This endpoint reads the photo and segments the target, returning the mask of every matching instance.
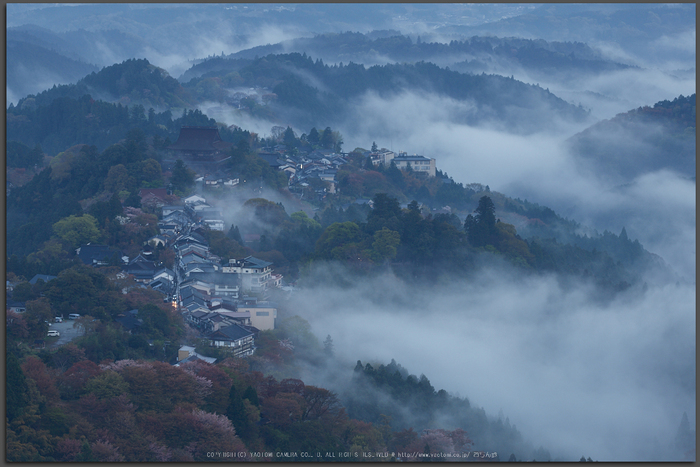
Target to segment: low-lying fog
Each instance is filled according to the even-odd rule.
[[[434,387],[469,399],[473,406],[482,406],[491,417],[502,410],[527,440],[550,451],[553,459],[577,460],[583,455],[598,460],[650,460],[683,458],[670,448],[684,412],[689,414],[692,427],[695,409],[695,285],[673,285],[619,297],[608,305],[595,304],[592,289],[563,290],[552,277],[520,278],[497,268],[487,268],[473,281],[458,280],[436,287],[412,289],[388,274],[377,280],[360,280],[352,288],[312,287],[300,290],[293,296],[292,307],[310,322],[316,336],[332,335],[336,355],[346,362],[348,376],[356,361],[387,364],[393,358],[415,375],[426,374]],[[315,271],[318,275],[343,274],[339,269],[322,267]],[[314,371],[307,378],[333,386]]]
[[[357,117],[341,128],[347,151],[359,146],[367,149],[375,140],[378,146],[436,158],[437,167],[458,182],[488,184],[492,190],[550,207],[561,215],[602,232],[607,229],[618,235],[624,226],[630,238],[639,240],[647,250],[660,255],[682,278],[695,281],[695,182],[687,175],[664,170],[642,174],[635,179],[621,182],[612,173],[583,171],[566,148],[566,139],[586,128],[562,123],[532,135],[523,136],[487,126],[477,128],[455,123],[453,116],[465,105],[447,98],[407,92],[390,99],[369,95],[358,101],[354,113]],[[680,94],[689,95],[696,91],[684,84],[675,88],[671,86],[659,88],[645,106],[664,99],[672,100]]]
[[[695,424],[695,247],[696,229],[695,180],[666,170],[644,174],[624,185],[614,182],[611,174],[588,172],[579,168],[565,148],[564,140],[585,128],[561,124],[529,136],[515,135],[494,125],[474,128],[454,122],[465,104],[423,93],[406,92],[386,100],[370,94],[355,102],[351,119],[336,128],[343,134],[345,151],[373,145],[436,158],[438,168],[458,182],[488,184],[492,190],[548,206],[561,215],[598,230],[619,233],[624,226],[628,234],[669,264],[682,280],[663,286],[650,281],[647,292],[622,295],[610,304],[601,306],[590,289],[563,290],[553,277],[518,278],[496,267],[483,272],[475,283],[460,280],[423,290],[411,289],[392,276],[359,282],[349,289],[315,286],[297,291],[292,307],[311,323],[314,333],[322,339],[329,333],[334,341],[336,354],[346,361],[349,373],[357,360],[388,364],[393,357],[413,374],[426,374],[435,388],[465,396],[493,417],[502,409],[527,440],[550,451],[553,459],[577,460],[583,455],[598,460],[654,460],[683,458],[671,446],[684,411]],[[611,118],[617,113],[695,92],[695,80],[669,79],[659,72],[621,72],[586,83],[587,101],[595,118]],[[242,116],[222,106],[216,119],[267,135],[272,124]],[[342,274],[340,270],[319,270],[318,274]],[[310,128],[295,128],[298,135]]]
[[[357,360],[388,364],[393,357],[413,374],[425,374],[436,388],[464,396],[493,416],[502,410],[528,440],[549,450],[553,459],[577,460],[583,455],[598,460],[654,460],[683,458],[671,446],[684,411],[694,425],[695,401],[695,181],[665,170],[643,175],[621,187],[610,181],[610,174],[585,172],[577,167],[562,142],[583,129],[564,125],[524,137],[489,128],[474,128],[454,123],[452,117],[462,104],[444,98],[407,92],[388,100],[369,95],[355,103],[354,115],[359,117],[337,128],[344,136],[346,151],[373,144],[437,158],[437,167],[461,183],[481,182],[500,192],[551,207],[560,214],[602,232],[605,228],[617,234],[625,227],[630,238],[639,240],[646,249],[661,256],[681,278],[680,283],[662,286],[651,282],[646,292],[622,295],[610,304],[600,305],[591,289],[563,290],[553,277],[518,278],[496,268],[483,271],[476,283],[460,280],[423,290],[411,289],[392,276],[358,282],[350,289],[314,286],[297,292],[292,307],[311,323],[314,333],[322,339],[329,333],[334,341],[336,353],[347,362],[349,372]],[[666,93],[656,94],[641,106],[695,91],[670,86]],[[264,135],[265,123],[247,120]],[[319,270],[318,274],[342,274],[340,270]]]
[[[357,147],[368,149],[374,141],[380,147],[436,158],[437,167],[458,182],[488,184],[492,190],[550,207],[561,215],[602,232],[608,230],[618,235],[624,226],[630,238],[639,240],[648,250],[661,256],[685,280],[695,281],[695,182],[686,175],[664,170],[643,174],[632,180],[618,181],[614,174],[582,170],[565,148],[565,139],[585,129],[585,125],[575,126],[562,122],[535,134],[523,136],[510,133],[502,127],[484,126],[477,128],[454,122],[469,104],[434,95],[406,91],[391,98],[382,98],[370,93],[354,102],[350,118],[336,127],[344,137],[344,150],[350,151]],[[209,115],[227,124],[235,124],[264,136],[268,135],[273,123],[250,117],[228,106],[209,103],[202,107]],[[692,94],[695,90],[684,83],[676,87],[661,85],[645,103],[652,105],[659,100]],[[308,132],[310,128],[294,128],[298,135]],[[605,106],[596,111],[606,113]],[[635,104],[642,105],[640,96]]]

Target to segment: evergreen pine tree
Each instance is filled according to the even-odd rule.
[[[244,403],[243,402],[243,398],[238,395],[235,385],[232,385],[229,394],[229,404],[226,410],[226,415],[231,421],[237,433],[241,437],[246,437],[248,433],[248,421]]]
[[[469,215],[465,221],[465,230],[469,240],[472,245],[478,247],[484,246],[490,244],[494,244],[496,240],[496,230],[495,207],[491,199],[487,196],[482,196],[479,201],[479,205],[475,211],[476,215],[474,216]]]
[[[29,391],[24,374],[15,355],[8,352],[6,356],[6,415],[9,422],[22,414],[24,408],[28,403],[28,393]]]
[[[693,433],[691,432],[688,417],[686,412],[684,412],[676,435],[675,440],[676,449],[683,451],[687,451],[693,447],[693,442],[695,437]]]
[[[257,392],[252,386],[248,386],[245,391],[243,395],[243,399],[248,399],[253,406],[259,407],[259,401],[258,397]]]
[[[426,443],[423,450],[424,456],[422,460],[424,462],[430,462],[430,455],[431,451],[429,446],[428,443]]]
[[[330,335],[328,335],[323,343],[324,347],[324,352],[328,357],[332,357],[334,354],[334,350],[333,341]]]
[[[83,441],[81,447],[81,451],[76,457],[75,462],[95,462],[98,460],[94,458],[91,447],[87,439],[83,438]]]
[[[230,229],[227,234],[227,237],[237,242],[241,245],[243,245],[243,241],[239,230],[238,227],[232,224]]]

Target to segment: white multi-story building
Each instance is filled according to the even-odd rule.
[[[237,273],[241,275],[241,288],[252,293],[265,295],[268,289],[273,287],[277,287],[281,285],[282,276],[278,274],[274,274],[271,269],[272,263],[250,256],[241,260],[233,259],[229,259],[229,266],[222,267],[222,272],[227,273]]]
[[[417,155],[413,155],[409,156],[404,153],[400,153],[400,155],[394,158],[393,161],[397,168],[403,170],[407,170],[409,166],[415,173],[424,173],[433,178],[436,174],[436,170],[435,159]]]
[[[391,161],[396,155],[395,153],[389,150],[384,148],[374,153],[370,153],[370,157],[374,166],[378,166],[381,164],[383,164],[385,168],[389,166]]]

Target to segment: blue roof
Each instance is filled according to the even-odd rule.
[[[230,326],[224,327],[208,335],[207,337],[212,340],[233,340],[233,341],[245,338],[253,335],[253,333],[235,324]]]
[[[46,282],[56,278],[57,276],[38,274],[37,274],[28,282],[33,285],[40,279]]]
[[[252,256],[249,256],[244,259],[245,262],[250,264],[257,268],[264,268],[272,265],[273,263],[269,262],[256,258]]]
[[[430,159],[423,156],[418,155],[414,155],[412,156],[399,156],[394,158],[393,160],[398,161],[430,161]]]
[[[127,330],[131,330],[142,325],[142,320],[139,319],[132,315],[127,315],[129,316],[115,318],[115,321],[119,323]]]
[[[113,249],[106,245],[84,245],[80,247],[78,255],[82,262],[89,265],[93,264],[93,261],[105,261],[110,259],[115,252],[119,253],[119,257],[123,254],[117,249]]]

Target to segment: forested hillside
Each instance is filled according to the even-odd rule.
[[[535,450],[532,445],[524,441],[522,435],[508,419],[488,417],[483,408],[472,407],[468,399],[452,396],[444,390],[436,390],[425,375],[412,375],[393,359],[388,365],[380,364],[375,368],[369,363],[363,364],[358,360],[351,382],[342,396],[351,417],[369,421],[379,426],[386,424],[395,432],[392,437],[391,450],[407,452],[421,444],[421,434],[413,429],[417,426],[432,427],[438,419],[441,426],[457,427],[454,433],[444,429],[431,429],[431,435],[455,446],[455,450],[460,449],[454,435],[457,430],[462,430],[472,448],[478,451],[491,451],[499,453],[532,452],[535,459],[542,461],[552,460],[549,452],[542,448]]]
[[[160,150],[177,140],[181,126],[216,126],[217,122],[197,110],[184,110],[180,116],[175,116],[168,110],[159,113],[150,108],[146,111],[142,104],[125,105],[93,99],[88,93],[78,98],[66,97],[58,97],[47,105],[35,105],[33,98],[27,98],[17,107],[11,106],[7,111],[7,142],[17,142],[30,147],[40,146],[42,150],[52,157],[77,144],[86,144],[93,145],[102,150],[123,140],[130,129],[139,128],[150,138],[154,138],[153,145]],[[238,130],[234,128],[220,127],[220,136],[226,141],[236,143],[240,140],[239,133],[251,134],[245,130]],[[11,161],[9,167],[22,167],[21,163]]]
[[[57,98],[65,97],[77,99],[89,94],[98,99],[108,102],[117,102],[124,105],[139,104],[148,108],[152,107],[159,110],[166,110],[172,107],[187,107],[189,97],[187,93],[174,78],[170,77],[166,71],[152,65],[146,59],[130,59],[122,63],[105,67],[98,72],[93,72],[81,79],[75,84],[57,86],[33,96],[33,95],[19,101],[16,107],[31,106],[48,106]]]
[[[432,272],[447,267],[466,272],[474,268],[474,248],[490,249],[526,269],[588,276],[613,291],[636,283],[647,268],[664,268],[663,262],[626,237],[624,230],[619,236],[609,232],[581,234],[581,225],[561,218],[548,208],[509,198],[478,184],[466,185],[452,180],[438,170],[438,178],[422,178],[396,168],[370,165],[362,151],[353,152],[335,176],[341,193],[329,198],[316,217],[318,230],[290,220],[289,213],[282,212],[265,236],[266,242],[258,248],[283,255],[275,261],[284,270],[297,271],[309,260],[347,260],[364,268],[390,261],[402,266],[400,274],[431,277]],[[51,238],[53,224],[66,217],[86,211],[98,214],[98,208],[118,194],[123,205],[138,207],[134,193],[141,187],[166,187],[165,170],[160,167],[163,148],[176,139],[180,125],[217,125],[199,111],[190,111],[173,120],[170,112],[145,112],[144,107],[110,104],[85,96],[78,100],[66,97],[56,99],[48,107],[23,105],[8,110],[9,167],[41,167],[42,148],[58,152],[49,166],[26,185],[13,190],[8,197],[8,255],[29,255]],[[235,144],[227,169],[247,179],[262,177],[273,186],[283,186],[270,167],[254,154],[258,146],[276,143],[273,139],[261,140],[244,129],[219,127],[222,138]],[[469,223],[460,220],[476,209],[482,197],[487,196],[500,219],[488,228],[490,233],[481,240],[467,237]],[[315,128],[298,138],[290,128],[277,137],[291,150],[310,150],[342,137],[328,127],[321,138]],[[352,202],[357,198],[377,198],[372,212],[361,212]],[[112,223],[108,229],[99,213],[103,236],[123,245]],[[421,202],[427,210],[450,206],[454,212],[427,216],[418,208]],[[327,68],[298,56],[308,66]],[[124,177],[118,180],[115,167],[123,167]],[[398,203],[407,203],[403,211]]]
[[[585,110],[567,103],[545,89],[502,76],[462,74],[427,62],[366,67],[352,63],[329,66],[304,54],[283,54],[249,60],[217,58],[200,66],[211,70],[181,86],[163,70],[151,65],[145,60],[130,60],[107,67],[80,80],[74,85],[63,85],[20,100],[10,113],[51,106],[56,98],[81,99],[85,94],[107,102],[125,105],[139,105],[161,111],[173,108],[187,108],[203,102],[228,102],[230,93],[239,87],[269,88],[267,100],[250,99],[241,106],[243,111],[273,121],[293,121],[297,127],[337,124],[347,117],[355,99],[371,92],[385,98],[405,92],[425,92],[454,99],[465,105],[458,118],[461,122],[471,125],[490,123],[517,132],[529,133],[556,120],[584,122],[588,116]]]
[[[672,101],[664,100],[653,105],[638,108],[598,123],[569,139],[570,148],[584,166],[615,176],[621,181],[626,182],[641,174],[665,168],[676,171],[687,177],[695,177],[696,167],[696,94],[685,97],[681,95]]]
[[[304,54],[286,54],[282,55],[269,55],[252,61],[217,58],[215,69],[189,81],[185,86],[201,99],[215,100],[218,92],[233,84],[240,86],[267,86],[277,96],[270,104],[282,115],[290,115],[303,126],[317,126],[324,122],[337,122],[342,120],[346,108],[352,105],[353,100],[368,92],[374,92],[383,98],[407,91],[427,92],[452,98],[465,103],[464,113],[459,116],[461,122],[473,125],[489,122],[503,125],[516,131],[530,132],[555,118],[583,122],[588,115],[583,109],[570,105],[544,89],[498,75],[475,75],[458,73],[427,62],[367,67],[352,63],[329,66]]]
[[[330,334],[321,345],[311,326],[278,290],[279,318],[272,330],[257,332],[254,355],[241,359],[213,346],[186,323],[171,291],[164,297],[124,273],[124,256],[132,260],[147,250],[155,265],[175,270],[178,258],[174,249],[146,245],[160,233],[161,208],[197,192],[232,218],[223,231],[188,223],[215,258],[212,269],[249,256],[274,264],[274,269],[301,292],[340,284],[342,289],[388,277],[427,296],[447,284],[461,290],[491,270],[528,288],[537,281],[565,294],[587,293],[605,308],[677,281],[669,267],[625,231],[600,233],[546,207],[435,170],[435,176],[373,162],[376,142],[343,152],[343,136],[336,125],[355,100],[371,92],[383,98],[407,91],[447,97],[465,104],[460,122],[475,125],[496,123],[523,134],[559,120],[584,122],[589,114],[540,88],[504,76],[463,74],[427,62],[366,66],[351,63],[329,66],[304,54],[295,53],[254,58],[215,58],[199,66],[205,73],[182,85],[148,61],[132,59],[89,74],[74,85],[57,86],[7,108],[7,173],[29,179],[7,187],[6,219],[8,298],[26,307],[22,314],[7,309],[7,459],[11,461],[103,462],[198,462],[212,460],[209,452],[235,452],[245,460],[312,460],[280,458],[280,453],[313,453],[313,461],[364,460],[364,452],[453,453],[472,450],[497,451],[500,460],[552,460],[548,449],[538,448],[505,417],[490,416],[468,398],[435,389],[426,375],[414,376],[394,361],[350,364],[335,354]],[[695,139],[695,95],[642,108],[595,126],[571,140],[580,153],[604,161],[615,146],[594,144],[606,131],[640,139],[645,128],[660,128],[659,133],[644,132],[645,143],[678,153],[669,166],[680,171],[691,169],[687,151]],[[167,148],[183,126],[216,126],[222,139],[230,143],[216,174],[236,184],[213,187],[195,183],[196,172]],[[265,89],[264,99],[241,97],[239,113],[272,119],[290,118],[309,131],[299,135],[290,126],[273,126],[270,136],[219,123],[201,111],[187,108],[209,100],[233,106],[230,90],[253,87]],[[330,157],[337,162],[332,186],[318,176],[293,189],[279,159],[296,171]],[[45,348],[50,319],[72,313],[82,314],[73,327],[79,335],[69,344]],[[536,62],[538,56],[565,58],[570,46],[523,41],[518,60]],[[84,265],[76,250],[99,243],[111,251],[106,266]],[[170,365],[183,343],[218,361]],[[381,43],[406,56],[433,47],[386,36]],[[345,388],[339,392],[303,380],[306,375],[320,379],[334,374]],[[141,323],[127,331],[121,318],[135,310]],[[160,204],[140,194],[142,189],[164,191]],[[446,45],[448,52],[480,44],[474,41]],[[505,54],[513,41],[489,46]],[[556,319],[569,319],[569,309],[557,310]],[[29,283],[36,274],[57,277]],[[254,453],[271,453],[267,458],[254,459]],[[183,108],[181,116],[173,115],[172,107]],[[318,274],[328,266],[338,273]],[[639,170],[659,168],[651,162]]]

